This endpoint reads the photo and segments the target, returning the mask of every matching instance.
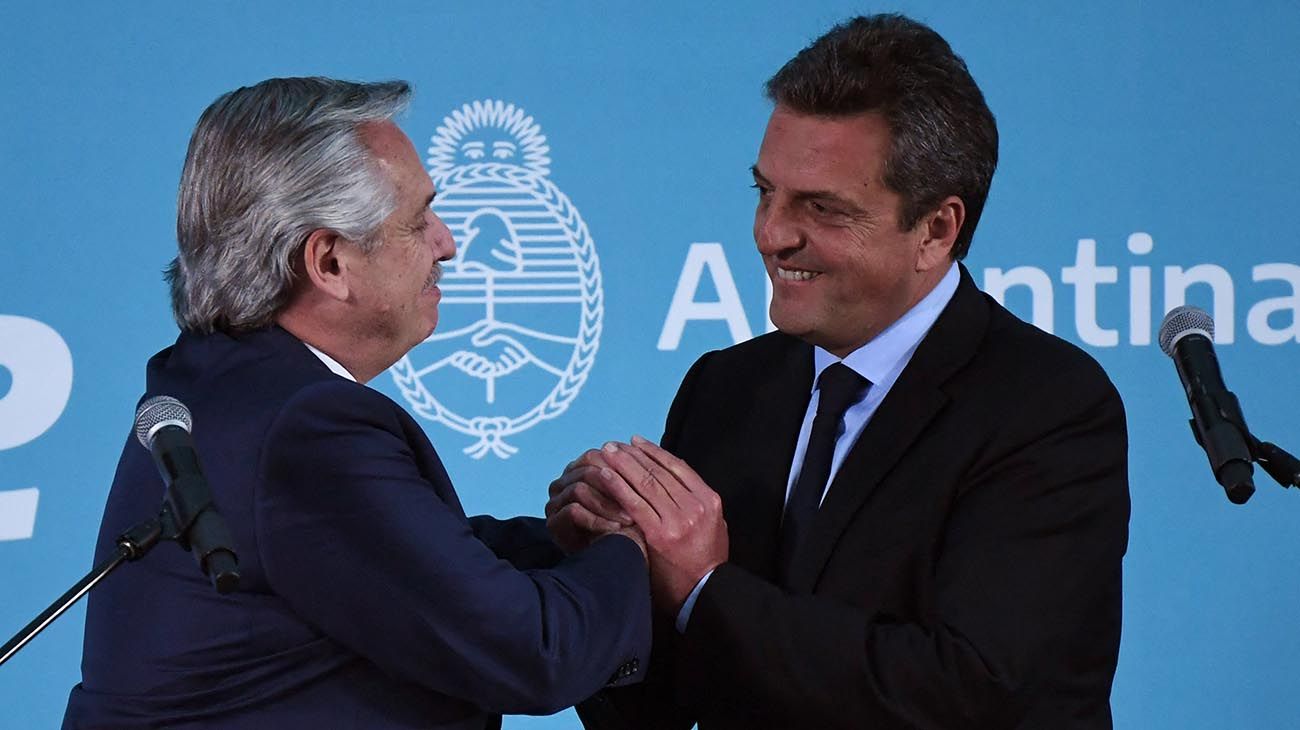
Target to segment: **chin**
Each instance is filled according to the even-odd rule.
[[[434,306],[425,310],[426,320],[426,329],[424,333],[425,338],[432,334],[436,328],[440,318],[438,309],[436,303]]]
[[[809,341],[810,330],[804,326],[800,326],[796,323],[788,321],[773,319],[772,323],[779,332],[802,340]]]
[[[774,300],[773,305],[769,311],[769,316],[773,325],[782,332],[795,336],[799,336],[808,330],[807,322],[793,308],[781,307]]]

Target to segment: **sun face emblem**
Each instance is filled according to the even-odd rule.
[[[519,108],[500,101],[477,101],[452,112],[433,135],[426,164],[439,193],[433,208],[454,233],[458,255],[444,265],[439,329],[389,370],[414,412],[476,439],[464,451],[477,459],[491,453],[504,459],[518,450],[504,439],[564,412],[585,382],[597,351],[603,313],[603,297],[598,259],[588,228],[567,197],[549,181],[549,149],[538,125]]]

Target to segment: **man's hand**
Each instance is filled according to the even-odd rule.
[[[594,484],[632,519],[644,534],[649,553],[652,588],[656,602],[662,610],[675,614],[701,578],[729,558],[729,540],[720,497],[682,460],[643,438],[634,437],[632,445],[609,443],[600,452],[606,466],[598,466],[595,458],[588,459],[583,477],[588,485]]]
[[[573,553],[586,547],[597,538],[610,533],[624,534],[633,539],[645,554],[646,548],[643,536],[631,519],[615,502],[594,488],[592,482],[602,468],[608,468],[600,450],[590,450],[566,466],[563,474],[551,483],[548,490],[549,498],[545,508],[548,531],[566,553]]]

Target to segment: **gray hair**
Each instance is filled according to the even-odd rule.
[[[396,208],[395,193],[357,132],[362,124],[390,120],[406,107],[412,90],[406,82],[355,83],[323,78],[276,78],[224,94],[203,112],[191,138],[179,187],[177,225],[178,254],[166,271],[175,319],[182,330],[239,332],[268,325],[288,300],[294,281],[294,256],[314,229],[330,229],[369,251],[376,244],[379,225]]]

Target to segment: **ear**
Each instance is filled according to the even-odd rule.
[[[346,259],[351,250],[345,243],[345,239],[336,232],[328,229],[315,229],[308,237],[302,249],[302,263],[305,276],[311,287],[332,298],[346,300],[349,294]]]
[[[941,202],[937,208],[924,216],[917,224],[921,237],[917,250],[916,271],[929,271],[941,266],[946,266],[951,260],[952,248],[964,222],[965,210],[963,202],[956,196],[949,196]]]

